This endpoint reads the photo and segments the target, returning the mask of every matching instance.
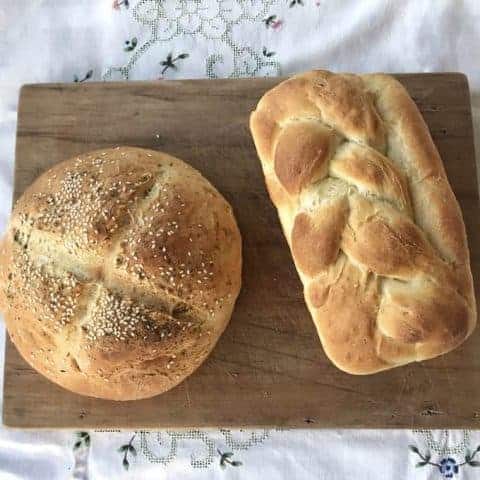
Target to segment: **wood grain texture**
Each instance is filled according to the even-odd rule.
[[[3,418],[6,425],[27,428],[151,428],[276,426],[305,427],[425,427],[429,428],[480,427],[480,328],[459,349],[440,358],[365,377],[348,375],[335,368],[325,356],[303,300],[302,289],[275,212],[267,195],[259,163],[248,130],[248,116],[262,94],[281,79],[214,80],[113,83],[70,85],[33,85],[22,88],[19,108],[15,179],[15,198],[46,168],[70,156],[93,149],[125,144],[162,150],[183,159],[201,171],[233,205],[243,237],[244,262],[242,291],[230,324],[213,353],[197,372],[171,392],[148,400],[120,403],[85,398],[65,391],[38,375],[24,362],[8,340],[6,351]],[[462,208],[468,232],[472,266],[477,285],[480,272],[480,233],[478,200],[468,84],[462,74],[398,75],[422,111],[446,166],[448,176]]]

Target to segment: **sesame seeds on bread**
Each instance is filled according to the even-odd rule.
[[[197,171],[180,160],[160,152],[128,147],[118,147],[84,154],[58,164],[40,176],[24,193],[15,206],[7,232],[0,246],[0,303],[11,339],[27,362],[52,381],[74,392],[107,399],[126,400],[145,398],[162,393],[179,383],[200,365],[212,349],[229,321],[241,284],[241,238],[231,207],[216,189]]]

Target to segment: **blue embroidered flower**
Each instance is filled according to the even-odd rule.
[[[431,454],[427,451],[423,453],[414,445],[409,445],[409,450],[418,456],[421,460],[416,463],[416,468],[422,468],[428,465],[437,468],[444,479],[451,479],[459,473],[460,468],[468,467],[480,467],[480,461],[474,459],[480,451],[480,445],[472,452],[467,448],[465,452],[465,461],[457,464],[456,460],[451,457],[444,458],[438,463],[431,461]]]
[[[456,462],[453,458],[449,457],[445,458],[440,461],[439,469],[444,478],[453,478],[454,474],[458,474],[459,468]]]

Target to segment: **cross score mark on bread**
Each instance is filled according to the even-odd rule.
[[[212,349],[228,322],[240,287],[241,261],[241,240],[231,207],[203,176],[182,161],[162,153],[135,148],[123,147],[92,152],[58,164],[38,178],[25,192],[16,204],[8,230],[0,249],[0,302],[12,340],[27,361],[48,378],[75,392],[98,397],[120,400],[144,398],[161,393],[176,385],[197,368]]]
[[[278,211],[282,226],[304,287],[305,298],[326,354],[342,370],[355,374],[367,374],[446,353],[460,344],[472,331],[476,323],[476,309],[466,236],[460,209],[448,182],[441,160],[419,111],[401,84],[391,77],[383,74],[362,75],[336,74],[325,71],[313,71],[287,79],[264,95],[250,119],[250,125],[270,196]]]

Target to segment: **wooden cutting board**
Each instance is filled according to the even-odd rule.
[[[245,79],[241,80],[187,81],[33,85],[22,88],[19,107],[15,178],[15,198],[41,172],[54,163],[88,150],[119,145],[133,145],[166,151],[192,164],[217,186],[233,206],[243,235],[244,260],[243,287],[232,320],[211,356],[190,378],[168,393],[148,400],[118,403],[77,396],[61,389],[34,372],[22,359],[8,340],[6,348],[3,419],[6,425],[31,428],[86,427],[134,428],[248,426],[332,427],[480,427],[480,327],[464,345],[449,355],[370,376],[350,376],[335,368],[325,356],[302,297],[302,289],[275,212],[267,196],[260,167],[248,129],[248,115],[262,94],[280,79]],[[469,94],[466,77],[460,74],[398,75],[422,111],[442,156],[453,188],[460,202],[468,230],[474,276],[478,286],[480,270],[480,225]]]

